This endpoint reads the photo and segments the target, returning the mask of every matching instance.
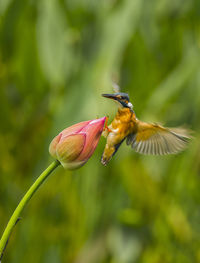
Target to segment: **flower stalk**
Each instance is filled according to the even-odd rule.
[[[19,217],[22,211],[33,195],[50,174],[61,164],[65,169],[77,169],[84,165],[87,162],[94,152],[97,146],[102,133],[106,117],[102,118],[78,123],[67,128],[58,134],[53,140],[50,145],[49,150],[50,154],[56,159],[53,163],[51,163],[47,169],[40,175],[29,189],[20,202],[11,217],[3,233],[2,237],[0,241],[0,263],[7,245],[10,236],[15,226],[19,220]]]
[[[1,260],[9,238],[12,232],[12,231],[19,219],[19,217],[22,211],[33,195],[47,178],[60,164],[60,162],[56,160],[49,165],[46,170],[42,172],[42,173],[36,180],[26,193],[18,205],[11,217],[3,233],[2,237],[0,241],[0,262]]]

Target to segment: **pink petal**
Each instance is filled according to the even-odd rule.
[[[73,133],[77,133],[81,131],[83,128],[89,124],[90,120],[88,121],[86,121],[75,124],[65,129],[61,132],[62,136],[62,139],[69,135]]]
[[[78,158],[78,160],[80,160],[89,159],[93,153],[97,146],[102,133],[105,122],[106,117],[102,117],[104,118],[97,119],[89,122],[89,124],[81,130],[80,134],[83,133],[87,134],[86,135],[86,141],[83,150]]]
[[[64,167],[70,169],[72,164],[73,164],[73,169],[80,167],[80,164],[82,165],[82,159],[80,163],[80,161],[76,161],[83,149],[85,144],[86,139],[86,135],[84,134],[73,134],[66,137],[59,142],[56,149],[56,154],[57,158],[61,163]]]
[[[59,142],[61,138],[62,134],[61,133],[55,137],[52,141],[49,146],[49,153],[53,156],[51,157],[57,158],[56,153],[56,149],[57,145]]]

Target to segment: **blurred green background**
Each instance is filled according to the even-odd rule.
[[[44,168],[48,166],[52,160],[48,152],[48,146],[53,137],[64,128],[77,122],[109,115],[111,121],[118,108],[114,103],[102,97],[101,93],[112,92],[111,80],[118,82],[124,92],[129,94],[138,118],[145,121],[160,122],[168,126],[185,125],[195,131],[195,138],[186,151],[178,155],[159,157],[138,155],[124,144],[106,168],[101,165],[100,159],[106,140],[101,138],[98,148],[85,166],[79,170],[70,172],[59,167],[37,193],[26,208],[10,239],[3,262],[56,263],[62,262],[85,263],[183,263],[200,262],[200,89],[200,0],[104,0],[100,1],[96,0],[0,0],[0,184],[0,233],[2,233],[11,214],[24,193]]]

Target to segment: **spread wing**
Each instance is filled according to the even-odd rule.
[[[115,92],[120,92],[120,90],[121,90],[119,85],[113,81],[112,80],[112,85],[114,93]]]
[[[127,138],[127,145],[131,145],[131,146],[136,152],[144,154],[161,155],[170,154],[174,154],[179,152],[185,149],[191,136],[189,131],[183,128],[165,128],[157,124],[152,124],[139,121],[137,123],[137,132],[130,134]]]

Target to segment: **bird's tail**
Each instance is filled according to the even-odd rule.
[[[118,150],[120,146],[123,142],[125,139],[125,137],[122,141],[114,146],[110,147],[112,146],[109,147],[107,143],[104,150],[104,151],[101,158],[101,162],[105,167],[111,159],[116,153]]]

